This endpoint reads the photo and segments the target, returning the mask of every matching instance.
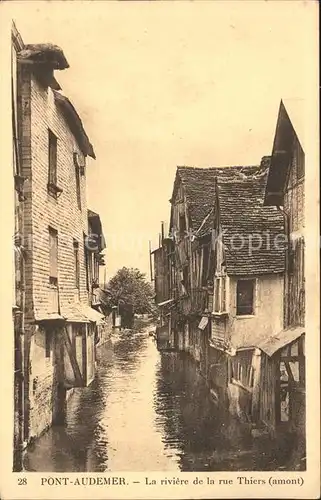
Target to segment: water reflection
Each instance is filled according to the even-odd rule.
[[[25,456],[25,470],[64,472],[81,471],[99,472],[108,470],[133,471],[160,470],[164,471],[251,470],[259,467],[249,440],[249,430],[235,422],[215,405],[203,380],[190,356],[179,353],[158,353],[153,339],[148,335],[149,326],[143,328],[138,326],[133,332],[124,331],[115,333],[110,342],[98,349],[98,372],[96,378],[89,388],[75,390],[69,400],[66,426],[53,428],[38,439]]]

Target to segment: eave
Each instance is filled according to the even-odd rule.
[[[81,119],[76,110],[72,104],[67,97],[57,91],[53,90],[55,101],[62,111],[68,124],[78,143],[81,150],[85,156],[89,156],[96,159],[92,144],[91,144],[83,126]]]

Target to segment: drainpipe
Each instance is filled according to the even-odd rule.
[[[18,236],[13,243],[17,249],[17,254],[15,255],[14,270],[15,290],[17,287],[17,271],[20,270],[19,306],[14,311],[14,349],[15,355],[14,388],[17,393],[16,406],[15,411],[17,412],[18,428],[13,431],[18,434],[14,436],[14,471],[18,472],[23,470],[23,464],[22,457],[24,445],[24,398],[24,329],[25,293],[25,268],[23,243],[24,227],[23,220],[24,214],[23,210],[24,196],[22,195],[23,183],[21,168],[21,149],[19,139],[19,133],[16,122],[13,77],[12,75],[12,123],[13,143],[15,154],[15,161],[13,173],[14,181],[13,185],[14,193],[14,202],[15,218],[14,229]],[[11,68],[13,74],[13,64]],[[19,83],[18,81],[17,88],[17,93]]]

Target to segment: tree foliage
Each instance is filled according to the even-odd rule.
[[[154,292],[152,286],[146,279],[146,275],[136,268],[131,268],[123,267],[117,271],[113,278],[112,277],[108,284],[108,291],[110,295],[110,304],[116,306],[120,303],[128,304],[132,304],[135,312],[140,314],[153,312],[153,302]]]

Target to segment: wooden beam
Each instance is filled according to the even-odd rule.
[[[252,361],[251,365],[254,371],[253,378],[252,401],[252,417],[254,422],[259,421],[260,411],[261,387],[262,387],[261,370],[262,359],[261,352],[257,349],[255,349],[252,356]],[[265,369],[267,369],[267,363],[265,363]]]
[[[79,366],[73,351],[71,342],[68,333],[66,326],[63,329],[63,337],[64,341],[69,357],[74,374],[76,382],[79,386],[83,386],[83,381]]]
[[[88,363],[87,356],[87,342],[88,336],[89,338],[88,331],[89,325],[87,324],[86,323],[84,331],[82,331],[82,359],[83,373],[83,377],[84,385],[87,386],[87,361]]]

